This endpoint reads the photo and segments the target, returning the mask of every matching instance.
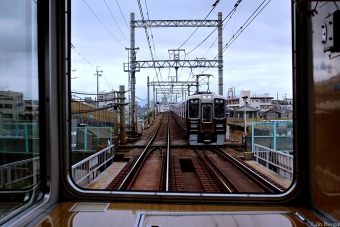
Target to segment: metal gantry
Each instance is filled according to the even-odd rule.
[[[223,62],[222,39],[222,22],[223,24],[221,11],[218,14],[218,20],[135,20],[134,13],[130,13],[130,18],[130,64],[127,70],[124,63],[124,72],[131,72],[131,95],[132,99],[131,102],[132,106],[131,110],[133,115],[135,111],[135,72],[139,71],[141,67],[142,68],[173,68],[178,69],[179,67],[196,68],[210,68],[217,67],[218,69],[219,81],[218,79],[219,94],[223,96]],[[198,58],[194,60],[182,60],[178,59],[170,60],[162,60],[138,61],[136,60],[135,43],[135,28],[145,28],[148,27],[217,27],[218,29],[218,60],[207,60],[204,58]],[[132,120],[132,131],[134,131],[134,120]],[[191,85],[187,85],[188,87]]]
[[[198,85],[197,81],[180,81],[176,82],[172,81],[151,81],[153,82],[148,82],[147,87],[148,85],[148,93],[149,91],[149,87],[152,86],[153,86],[154,96],[154,100],[157,101],[157,93],[168,94],[174,93],[183,95],[181,97],[185,98],[185,97],[190,95],[191,87],[195,87],[197,91],[197,87]],[[160,87],[156,92],[155,87]],[[187,87],[187,91],[184,90],[184,87]],[[177,87],[182,87],[179,89],[175,87]]]
[[[139,67],[140,68],[173,68],[177,67],[188,68],[214,68],[219,67],[219,60],[206,60],[198,59],[196,60],[148,60],[134,61],[133,63]]]
[[[152,27],[219,27],[221,22],[220,20],[136,20],[135,23],[135,27],[137,28]]]

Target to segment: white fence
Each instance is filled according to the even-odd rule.
[[[100,151],[77,163],[72,166],[72,177],[76,184],[80,186],[85,186],[88,184],[95,178],[100,174],[99,169],[101,167],[105,165],[111,160],[113,159],[115,154],[115,150],[114,145],[111,145]]]
[[[291,180],[293,179],[293,160],[294,156],[284,152],[274,150],[261,145],[255,144],[254,143],[254,147],[253,154],[254,152],[255,161],[259,163],[264,163],[264,164],[268,169],[272,169],[279,174],[284,177]]]
[[[38,182],[40,175],[40,157],[37,157],[10,163],[0,166],[0,187],[4,189],[19,189],[24,187],[28,187],[34,185]]]

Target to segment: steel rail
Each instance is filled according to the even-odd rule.
[[[139,164],[140,161],[145,154],[148,149],[150,145],[153,141],[155,137],[159,130],[163,120],[164,114],[163,115],[160,121],[160,123],[156,131],[147,145],[135,163],[126,176],[120,185],[117,190],[121,190],[129,178],[131,178],[132,173]]]
[[[170,165],[169,167],[170,159],[170,127],[169,114],[167,115],[168,117],[168,125],[167,129],[168,134],[167,139],[167,152],[166,157],[167,155],[166,164],[166,191],[170,190],[169,189],[169,171]]]
[[[164,186],[164,181],[163,183],[164,177],[163,173],[164,171],[163,172],[164,166],[164,153],[161,147],[159,147],[159,148],[161,152],[161,165],[159,177],[158,186],[157,184],[158,191],[161,191]]]
[[[204,163],[209,170],[213,175],[214,177],[218,182],[226,191],[231,192],[229,193],[235,192],[235,189],[231,189],[225,182],[221,177],[214,169],[211,165],[203,156],[198,150],[195,146],[194,149],[194,150],[198,155]]]
[[[133,185],[137,177],[136,173],[140,172],[141,169],[143,165],[146,161],[147,156],[155,150],[156,150],[156,148],[152,148],[152,149],[147,151],[147,152],[142,158],[138,164],[137,166],[136,164],[136,167],[133,172],[135,173],[132,176],[132,178],[129,184],[126,189],[127,190],[131,189],[131,188]]]
[[[249,177],[257,183],[261,187],[269,192],[274,193],[280,193],[284,191],[282,190],[273,184],[262,177],[257,173],[249,168],[244,164],[235,158],[228,154],[218,147],[215,148],[212,148],[213,151],[215,151],[232,163],[236,166],[237,166],[240,171],[242,171],[242,173]]]
[[[228,178],[215,164],[212,160],[207,154],[206,150],[203,148],[202,150],[205,156],[209,162],[211,166],[222,179],[223,177],[223,181],[227,183],[231,188],[232,192],[240,192],[239,188],[231,181]]]

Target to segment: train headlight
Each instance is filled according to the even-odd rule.
[[[223,124],[216,124],[216,127],[221,128],[223,127]]]
[[[193,128],[197,128],[197,124],[191,124],[190,127]]]

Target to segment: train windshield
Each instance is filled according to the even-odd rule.
[[[202,104],[202,122],[211,122],[212,115],[211,113],[212,111],[211,104]]]
[[[225,117],[225,107],[224,100],[222,99],[215,99],[214,112],[214,117],[217,118],[221,118]]]
[[[199,118],[199,100],[197,99],[193,99],[189,100],[189,118]]]

